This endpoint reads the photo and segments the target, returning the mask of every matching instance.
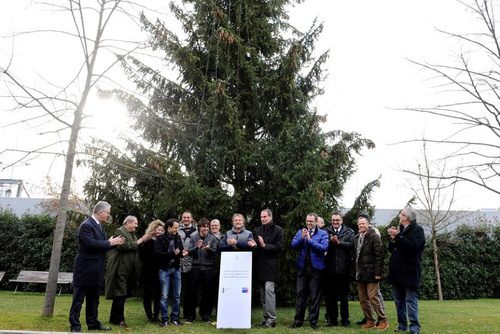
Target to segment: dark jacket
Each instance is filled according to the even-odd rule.
[[[317,270],[325,270],[325,255],[324,255],[328,248],[328,234],[323,230],[316,228],[313,235],[310,240],[302,238],[302,228],[298,231],[292,240],[291,245],[292,249],[300,251],[296,263],[296,268],[300,270],[304,270],[305,264],[306,252],[308,248],[310,248],[311,262],[313,268]]]
[[[167,232],[157,238],[155,244],[155,253],[156,251],[159,267],[161,269],[165,269],[165,270],[173,268],[178,269],[180,268],[180,260],[182,257],[182,252],[184,248],[183,243],[179,234],[172,235]],[[174,250],[178,248],[180,252],[176,256]]]
[[[114,237],[123,236],[126,241],[122,244],[117,246],[108,253],[108,261],[106,269],[105,294],[106,298],[110,299],[121,296],[132,296],[137,295],[137,289],[140,266],[140,262],[138,252],[137,238],[135,234],[131,233],[123,226],[115,230]]]
[[[191,223],[190,227],[186,227],[182,224],[181,223],[178,233],[183,243],[184,250],[189,248],[189,242],[192,234],[196,232],[198,230],[197,229],[196,225],[192,224]],[[183,273],[189,272],[191,269],[192,263],[192,259],[191,255],[187,255],[187,256],[182,257],[180,261],[181,262],[182,270]]]
[[[335,232],[334,228],[330,225],[327,229],[329,244],[325,260],[326,262],[326,270],[331,273],[350,275],[351,269],[351,261],[353,253],[355,236],[353,230],[342,224],[339,234]],[[336,234],[340,243],[336,244],[330,240]]]
[[[139,245],[139,257],[141,261],[141,268],[139,278],[141,285],[146,286],[156,286],[159,282],[159,263],[155,249],[155,245],[156,239],[149,239]]]
[[[221,240],[219,245],[220,251],[253,251],[255,248],[248,246],[247,242],[250,240],[254,240],[252,232],[244,228],[238,232],[233,229],[226,232],[223,239]],[[229,245],[226,240],[231,239],[236,239],[237,243],[235,246]]]
[[[356,259],[356,280],[360,282],[377,282],[374,276],[383,276],[384,250],[382,246],[381,238],[377,235],[373,229],[370,227],[364,237],[362,245],[360,246],[359,255],[357,255],[359,244],[360,234],[356,235],[355,242],[354,240],[355,251],[354,255]]]
[[[400,228],[400,233],[394,238],[396,239],[390,241],[388,247],[390,253],[389,272],[388,279],[392,284],[397,285],[416,287],[420,286],[421,272],[421,265],[422,255],[425,244],[425,238],[423,228],[415,222],[411,222],[405,230],[402,225]]]
[[[92,217],[88,217],[80,226],[77,233],[77,237],[79,245],[77,254],[75,258],[73,273],[73,286],[104,286],[105,262],[105,253],[112,248],[107,238],[106,234]]]
[[[257,227],[254,231],[254,237],[257,244],[257,249],[254,255],[257,280],[263,282],[278,282],[280,278],[280,254],[282,249],[283,235],[282,229],[278,226],[271,222],[271,223]],[[259,235],[263,238],[266,247],[261,247],[258,240]]]
[[[201,237],[198,231],[192,234],[190,238],[188,251],[189,255],[192,259],[192,268],[198,268],[201,270],[211,270],[215,269],[216,262],[217,258],[217,249],[219,241],[214,235],[208,233],[206,237],[202,238]],[[197,244],[199,240],[202,240],[204,246],[210,246],[207,248],[198,248]]]

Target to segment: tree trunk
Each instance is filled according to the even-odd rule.
[[[75,114],[75,118],[72,126],[66,159],[65,170],[61,193],[54,234],[51,257],[44,304],[42,310],[42,316],[52,316],[54,308],[56,292],[57,292],[57,284],[64,233],[67,218],[67,214],[72,174],[74,164],[74,160],[76,152],[76,147],[82,116],[82,110],[86,99],[86,95]]]
[[[435,271],[436,281],[437,290],[438,294],[438,298],[441,302],[443,300],[443,296],[441,284],[440,273],[439,254],[439,250],[437,244],[436,237],[436,233],[433,229],[432,234],[432,241],[433,259]]]
[[[77,106],[72,126],[66,159],[65,172],[61,192],[60,203],[58,211],[53,243],[49,272],[44,304],[42,308],[42,316],[52,316],[54,308],[61,254],[64,231],[66,223],[68,204],[74,160],[76,153],[76,146],[83,116],[83,111],[89,94],[92,88],[93,84],[94,69],[104,28],[103,21],[105,11],[106,1],[100,1],[99,20],[95,39],[93,43],[93,49],[90,54],[86,54],[85,61],[87,73],[86,74],[86,79],[81,98]],[[118,6],[119,0],[114,5],[113,11]],[[86,36],[83,34],[79,38],[85,40]]]

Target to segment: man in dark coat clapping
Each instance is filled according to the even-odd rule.
[[[408,319],[410,323],[409,327],[410,333],[415,334],[420,332],[420,326],[418,318],[418,299],[417,290],[420,284],[421,272],[421,261],[425,243],[425,238],[423,230],[416,222],[416,213],[411,207],[405,207],[399,215],[400,224],[399,227],[392,227],[387,230],[390,237],[390,242],[388,247],[391,254],[389,266],[389,273],[388,280],[393,286],[393,295],[396,306],[398,321],[398,331],[406,331],[408,328]]]
[[[267,328],[276,326],[276,298],[275,293],[276,289],[276,285],[280,278],[280,255],[282,247],[283,232],[281,228],[273,223],[272,211],[269,208],[261,211],[260,217],[262,225],[256,228],[254,232],[254,237],[257,241],[257,249],[255,253],[257,278],[259,282],[260,294],[260,298],[263,309],[263,318],[262,327]]]

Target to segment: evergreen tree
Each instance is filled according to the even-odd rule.
[[[107,200],[124,214],[134,212],[144,219],[166,218],[189,208],[196,217],[220,218],[228,222],[233,212],[240,212],[249,218],[250,228],[259,221],[260,212],[264,207],[273,210],[275,222],[285,227],[285,245],[304,222],[307,213],[313,211],[330,213],[339,207],[338,199],[345,183],[355,170],[355,156],[364,148],[372,148],[375,144],[357,134],[338,131],[322,133],[319,125],[326,119],[311,108],[311,101],[322,92],[320,84],[325,74],[322,67],[328,56],[327,52],[315,56],[315,43],[322,30],[322,25],[314,22],[308,31],[301,33],[289,25],[286,7],[302,1],[280,0],[184,0],[182,6],[171,3],[171,9],[184,30],[182,36],[176,35],[161,21],[152,22],[143,16],[142,22],[151,35],[151,47],[165,55],[166,65],[174,69],[178,77],[172,80],[163,69],[150,67],[136,58],[126,58],[123,63],[130,78],[148,101],[120,92],[114,92],[127,102],[132,115],[136,120],[136,129],[142,136],[142,142],[129,142],[127,153],[121,153],[102,144],[89,150],[92,155],[103,157],[89,162],[93,169],[93,175],[85,188],[90,196]],[[296,255],[285,247],[283,276],[286,281],[292,279],[290,264]],[[287,282],[283,286],[294,286]],[[290,299],[290,292],[284,298]]]

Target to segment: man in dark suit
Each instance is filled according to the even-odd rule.
[[[80,226],[78,230],[77,235],[79,246],[75,259],[73,273],[73,298],[69,316],[69,320],[71,327],[71,332],[81,332],[81,324],[79,320],[81,310],[84,299],[86,299],[86,322],[89,330],[111,330],[111,328],[103,325],[98,319],[98,308],[100,291],[104,285],[105,263],[105,255],[113,246],[123,244],[124,240],[123,236],[113,237],[107,239],[106,234],[101,224],[105,222],[109,216],[111,207],[109,203],[100,200],[94,207],[92,216],[86,219]]]

